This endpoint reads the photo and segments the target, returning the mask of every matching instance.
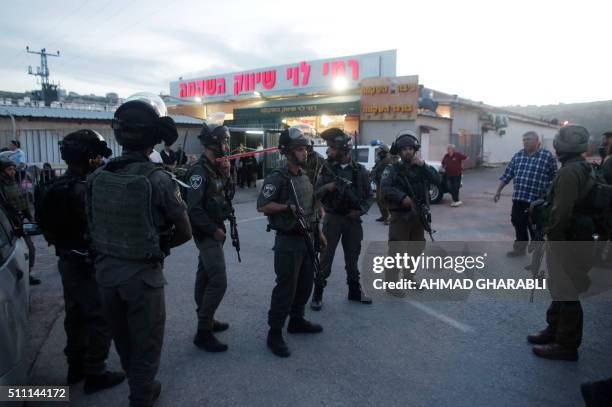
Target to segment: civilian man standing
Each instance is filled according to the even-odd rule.
[[[463,161],[468,159],[468,156],[455,151],[455,145],[449,144],[447,148],[447,153],[442,160],[442,166],[446,174],[446,181],[448,185],[448,189],[452,196],[453,202],[449,205],[452,207],[457,207],[462,205],[462,201],[459,200],[459,190],[461,186],[461,182],[463,169]]]
[[[523,134],[523,144],[524,148],[514,155],[500,178],[500,183],[494,197],[495,202],[499,201],[502,189],[512,180],[514,180],[514,190],[512,196],[512,202],[511,221],[515,229],[516,238],[514,243],[513,250],[507,253],[508,257],[525,256],[529,238],[533,236],[533,231],[529,223],[527,210],[532,202],[544,195],[557,172],[557,163],[552,153],[541,147],[537,133],[530,131]]]

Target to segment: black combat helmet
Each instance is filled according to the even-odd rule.
[[[66,135],[63,140],[59,142],[61,157],[68,164],[88,162],[89,159],[94,159],[99,156],[106,158],[110,157],[112,151],[107,145],[103,137],[96,131],[88,129],[83,129]]]
[[[328,146],[336,149],[345,150],[350,150],[352,147],[352,138],[339,128],[331,128],[322,132],[320,136],[326,141]]]
[[[420,148],[420,144],[418,139],[414,132],[408,130],[404,130],[399,133],[395,141],[392,145],[390,149],[390,154],[397,155],[401,150],[401,149],[407,146],[412,146],[417,152]]]
[[[306,147],[310,147],[310,142],[308,138],[304,135],[300,129],[296,127],[291,127],[281,132],[279,139],[279,143],[278,148],[282,154],[287,154],[291,149],[302,146]]]
[[[160,97],[151,93],[145,92],[141,92],[131,96],[115,111],[114,118],[111,125],[114,131],[117,142],[126,149],[131,150],[141,150],[159,144],[162,140],[168,145],[172,145],[178,137],[175,123],[173,119],[167,115],[166,105]]]
[[[12,167],[10,166],[17,167],[17,164],[13,161],[7,158],[1,158],[0,161],[0,171],[4,171],[7,168]]]
[[[389,146],[385,144],[380,144],[376,149],[376,154],[381,157],[385,157],[390,151]]]
[[[574,155],[583,153],[587,151],[589,142],[589,134],[587,129],[581,125],[573,124],[562,127],[555,136],[553,141],[553,145],[558,155]]]
[[[215,145],[220,146],[223,144],[229,144],[230,134],[229,129],[223,125],[225,113],[221,112],[216,112],[207,118],[203,123],[202,129],[198,137],[203,145],[206,146]]]

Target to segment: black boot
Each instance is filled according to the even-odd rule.
[[[193,342],[196,346],[208,352],[224,352],[228,350],[228,346],[218,341],[211,331],[207,330],[198,330]]]
[[[85,375],[83,367],[81,362],[75,362],[69,364],[67,376],[67,382],[69,385],[78,383],[84,379]]]
[[[276,330],[270,329],[268,334],[267,341],[267,345],[274,354],[280,357],[289,357],[291,353],[289,349],[282,336],[282,330]]]
[[[310,306],[311,309],[317,311],[321,310],[322,306],[323,287],[319,285],[315,285]]]
[[[581,388],[581,392],[586,405],[586,407],[597,407],[612,406],[612,378],[602,381],[582,383]]]
[[[30,275],[29,278],[29,285],[34,286],[32,285],[37,285],[41,284],[41,280],[37,278]]]
[[[302,317],[294,317],[289,320],[288,329],[287,329],[289,333],[319,333],[323,331],[323,329],[321,325],[308,321]]]
[[[527,341],[532,344],[539,345],[544,345],[552,343],[555,341],[555,336],[551,329],[548,327],[538,332],[527,336]]]
[[[213,323],[212,332],[219,332],[227,330],[229,328],[229,324],[227,323],[215,320],[213,320]]]
[[[362,292],[361,287],[359,283],[350,283],[349,286],[348,300],[353,301],[359,302],[365,304],[370,304],[372,303],[372,299],[368,297]]]
[[[85,394],[91,394],[108,388],[113,387],[123,382],[125,378],[125,374],[121,372],[113,372],[105,371],[104,373],[97,375],[87,375],[85,379],[84,390]]]
[[[579,356],[577,348],[568,348],[561,345],[557,343],[549,343],[551,344],[539,345],[534,345],[532,349],[534,354],[539,357],[547,359],[556,360],[573,361],[577,361]]]

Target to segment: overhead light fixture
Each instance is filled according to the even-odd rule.
[[[264,131],[262,130],[250,130],[246,131],[246,134],[250,134],[263,135],[264,133]]]
[[[262,94],[258,91],[254,91],[253,94],[256,97],[260,97],[258,98],[262,97]]]
[[[330,117],[326,115],[322,115],[320,120],[322,125],[325,127],[327,127],[331,122],[332,121]]]
[[[339,76],[334,79],[333,86],[333,88],[337,91],[343,91],[347,89],[348,87],[348,83],[347,79],[343,76]]]
[[[194,101],[198,103],[202,102],[202,98],[200,97],[196,97],[195,96]]]

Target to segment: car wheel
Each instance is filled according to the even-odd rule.
[[[435,185],[430,185],[429,193],[430,195],[430,202],[431,204],[435,204],[439,203],[442,199],[443,195],[439,187]]]

